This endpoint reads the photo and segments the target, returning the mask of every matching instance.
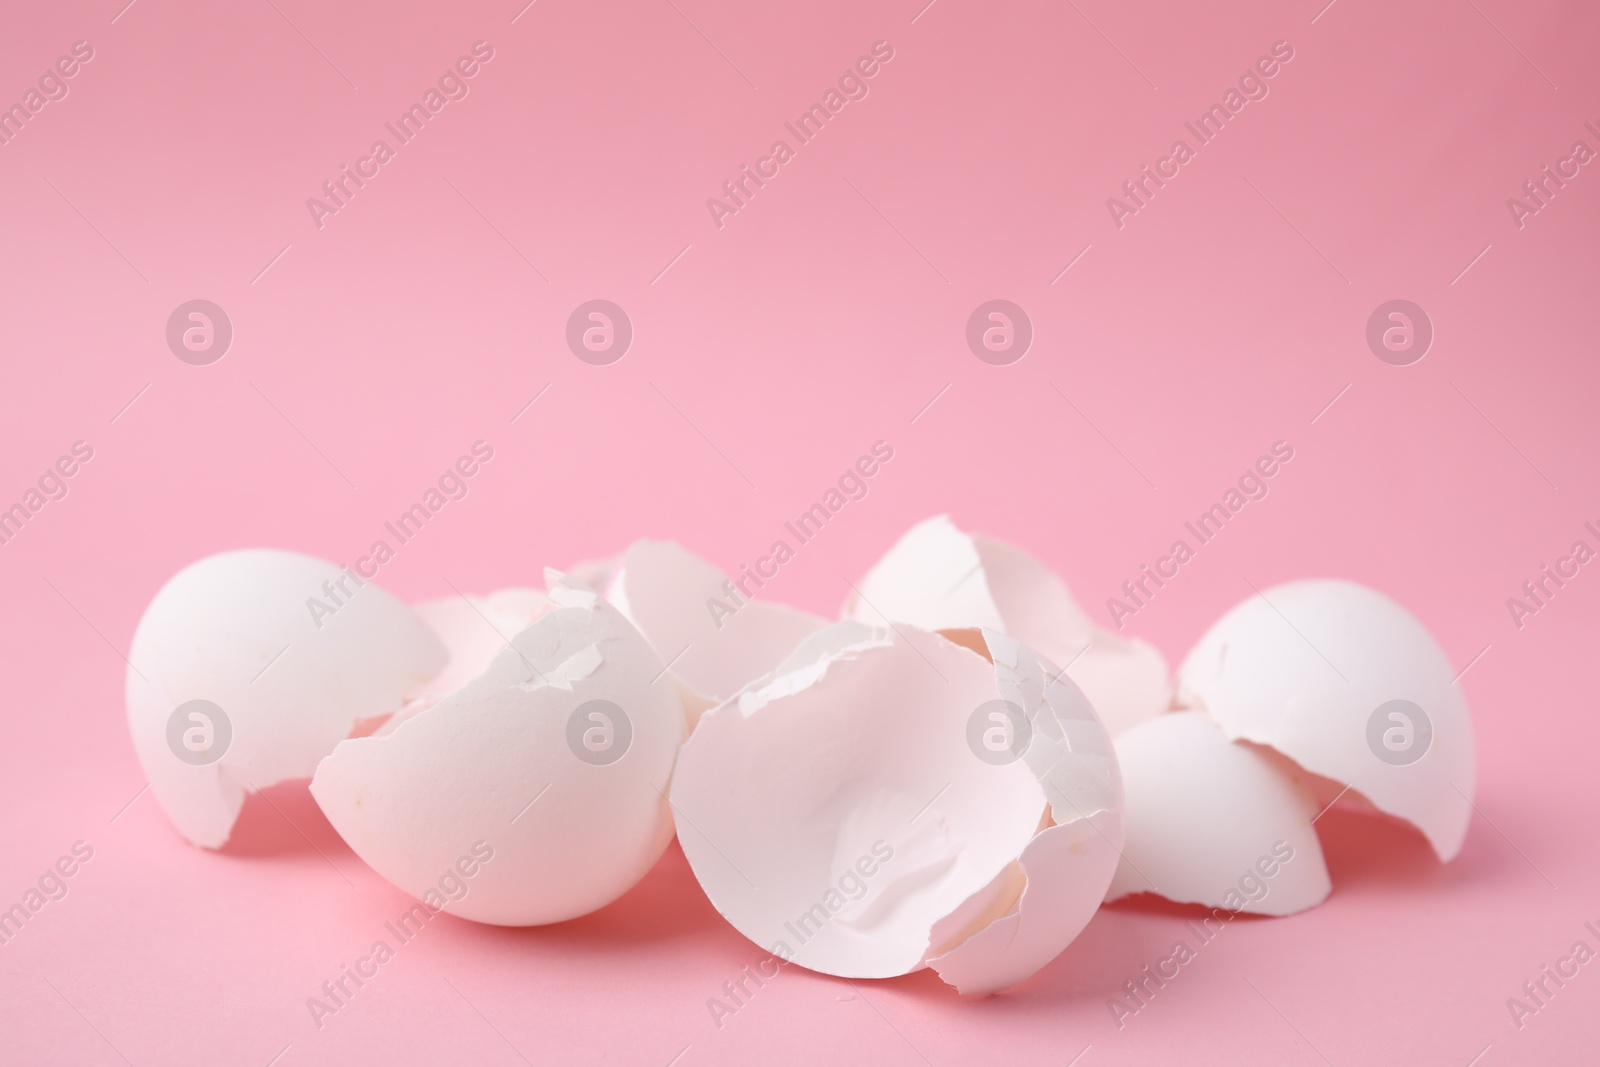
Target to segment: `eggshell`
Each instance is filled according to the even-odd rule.
[[[1169,705],[1171,692],[1166,661],[1153,646],[1094,625],[1058,576],[1021,548],[991,538],[964,533],[942,514],[913,526],[870,571],[844,603],[843,616],[870,624],[899,621],[930,630],[980,626],[1014,636],[1052,662],[1066,665],[1066,675],[1079,685],[1112,735],[1163,712]]]
[[[253,549],[215,554],[184,568],[160,589],[140,620],[131,646],[126,683],[127,714],[134,746],[157,801],[183,836],[196,845],[217,849],[227,841],[246,794],[288,779],[309,777],[319,761],[362,720],[394,713],[406,693],[425,683],[444,666],[446,651],[424,622],[405,605],[370,581],[360,585],[334,564],[288,551]],[[221,709],[232,737],[219,758],[202,766],[184,762],[168,744],[169,721],[178,707],[192,700],[208,700]],[[351,596],[342,595],[335,583],[342,579]],[[311,608],[313,598],[330,611]]]
[[[619,561],[605,590],[608,598],[638,627],[673,673],[692,723],[703,710],[728,698],[771,670],[804,639],[828,625],[826,620],[788,606],[745,597],[720,569],[671,542],[641,540],[632,545]]]
[[[766,680],[706,713],[680,755],[672,793],[679,838],[692,869],[719,912],[757,945],[807,968],[844,977],[890,977],[932,965],[964,992],[989,992],[1021,981],[1061,951],[1093,913],[1113,873],[1120,839],[1120,788],[1109,738],[1080,692],[1040,658],[999,633],[985,632],[974,639],[994,660],[972,651],[970,634],[953,639],[907,627],[887,630],[847,621],[815,634]],[[980,758],[968,738],[983,706],[1009,700],[1028,720],[1031,740],[1019,759],[997,764]]]
[[[603,907],[633,886],[659,858],[673,834],[665,793],[685,727],[683,711],[658,656],[619,612],[596,594],[551,572],[549,609],[494,656],[485,673],[384,735],[347,740],[320,764],[311,792],[345,841],[380,875],[433,908],[489,924],[530,925],[563,921]],[[599,765],[580,757],[573,730],[587,726],[592,701],[610,701],[625,721],[606,720],[612,742],[630,736],[619,757]],[[473,874],[445,879],[465,861]]]
[[[1450,660],[1422,624],[1395,602],[1371,589],[1343,580],[1304,580],[1273,587],[1240,603],[1210,628],[1185,659],[1177,675],[1177,703],[1205,711],[1230,739],[1244,739],[1271,747],[1310,772],[1347,784],[1382,811],[1411,823],[1424,834],[1441,860],[1451,860],[1461,849],[1470,819],[1475,785],[1475,748],[1471,721]],[[1420,707],[1432,729],[1431,744],[1412,762],[1398,764],[1381,759],[1373,731],[1381,731],[1381,707],[1397,699]]]
[[[1276,916],[1288,915],[1317,905],[1329,895],[1331,883],[1312,821],[1320,810],[1306,775],[1283,758],[1241,742],[1229,742],[1214,722],[1201,712],[1187,711],[1159,716],[1119,735],[1114,742],[1124,785],[1126,838],[1121,861],[1105,900],[1147,891],[1174,901]]]

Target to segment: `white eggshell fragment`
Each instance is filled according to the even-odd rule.
[[[504,926],[561,922],[598,909],[626,892],[652,867],[673,835],[666,791],[685,726],[683,710],[658,656],[620,613],[595,593],[550,571],[549,608],[496,654],[484,674],[380,736],[351,739],[339,745],[317,768],[311,792],[343,839],[380,875],[427,905],[470,919]]]
[[[1124,788],[1125,842],[1121,861],[1105,900],[1147,891],[1173,901],[1275,916],[1289,915],[1322,903],[1332,886],[1312,821],[1319,809],[1306,775],[1280,756],[1239,742],[1230,742],[1204,713],[1188,711],[1159,716],[1119,735],[1114,741]]]
[[[1121,839],[1120,787],[1109,737],[1078,689],[1028,649],[993,631],[945,636],[904,627],[880,629],[846,621],[815,635],[774,675],[705,714],[681,753],[672,793],[679,839],[696,876],[719,912],[757,945],[812,970],[845,977],[888,977],[931,966],[964,993],[994,992],[1023,980],[1058,954],[1092,916],[1114,871]]]
[[[1089,888],[1105,884],[1115,869],[1124,837],[1120,772],[1107,732],[1082,691],[1034,651],[995,631],[981,634],[995,668],[1001,698],[1027,711],[1033,736],[1022,758],[1043,788],[1049,805],[1047,816],[1009,874],[1021,884],[1014,903],[960,944],[927,962],[942,978],[963,993],[993,993],[1024,980],[1055,958],[1085,927],[1100,904]]]
[[[227,552],[201,559],[178,573],[161,588],[142,616],[132,643],[126,680],[127,714],[135,749],[157,800],[182,835],[196,845],[217,849],[226,843],[247,794],[285,780],[310,777],[318,762],[361,721],[394,713],[406,693],[425,683],[443,667],[447,653],[425,623],[393,595],[330,563],[294,552],[259,549]]]
[[[728,698],[767,673],[807,637],[828,625],[828,621],[782,604],[750,599],[754,579],[745,578],[743,591],[717,567],[670,542],[642,540],[632,545],[619,561],[604,591],[609,599],[638,627],[672,671],[692,721],[705,709]]]
[[[844,617],[876,625],[895,620],[931,630],[980,626],[1011,635],[1056,664],[1066,664],[1066,675],[1079,686],[1113,735],[1163,712],[1169,706],[1171,689],[1166,661],[1152,645],[1094,625],[1059,577],[1026,552],[1005,542],[961,531],[947,516],[935,516],[912,527],[869,572],[845,603]]]
[[[1374,590],[1343,580],[1303,580],[1273,587],[1240,603],[1210,628],[1185,659],[1177,675],[1177,703],[1207,712],[1226,736],[1271,747],[1306,770],[1349,786],[1384,812],[1414,824],[1443,861],[1460,852],[1470,819],[1475,785],[1475,745],[1471,721],[1451,663],[1428,631],[1402,607]]]

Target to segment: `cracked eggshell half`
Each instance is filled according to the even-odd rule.
[[[705,709],[731,697],[772,670],[805,639],[828,625],[828,621],[785,605],[748,599],[720,569],[671,542],[641,540],[632,545],[619,561],[604,593],[641,632],[670,667],[692,724]]]
[[[1323,902],[1332,887],[1312,821],[1319,809],[1307,775],[1282,757],[1244,743],[1228,741],[1214,722],[1201,712],[1187,711],[1162,715],[1121,734],[1114,740],[1124,788],[1125,842],[1121,861],[1106,897],[1107,901],[1146,891],[1173,901],[1275,916],[1294,914]]]
[[[990,993],[1020,982],[1057,955],[1092,916],[1114,871],[1121,839],[1119,782],[1109,737],[1080,692],[1032,652],[996,632],[938,635],[904,627],[892,631],[847,621],[816,634],[771,677],[704,715],[681,755],[672,790],[679,838],[694,873],[720,913],[757,945],[808,969],[849,978],[886,978],[930,966],[963,993]]]
[[[1276,586],[1237,605],[1211,627],[1183,661],[1177,676],[1177,704],[1206,711],[1228,738],[1266,745],[1314,774],[1346,784],[1384,812],[1418,827],[1443,862],[1459,853],[1470,821],[1475,784],[1475,742],[1469,713],[1449,659],[1425,627],[1401,606],[1372,589],[1344,580],[1303,580]]]
[[[427,625],[397,598],[331,563],[287,550],[251,549],[215,554],[186,567],[164,585],[146,609],[133,638],[126,681],[127,715],[135,749],[159,804],[182,835],[196,845],[217,849],[226,843],[247,794],[285,780],[310,777],[318,762],[362,721],[394,714],[405,695],[442,670],[447,653]]]
[[[1163,712],[1170,704],[1171,688],[1166,661],[1152,645],[1094,625],[1059,577],[1031,555],[1009,543],[962,531],[942,514],[913,526],[868,573],[844,604],[843,617],[878,626],[891,619],[931,630],[980,626],[1010,635],[1053,662],[1067,665],[1066,674],[1079,686],[1113,735]]]
[[[521,926],[559,922],[592,912],[627,892],[652,867],[672,838],[673,825],[665,794],[685,728],[683,710],[657,656],[637,630],[599,595],[551,572],[548,610],[498,652],[483,675],[382,735],[344,741],[318,766],[311,792],[345,842],[381,876],[434,909],[486,923]]]

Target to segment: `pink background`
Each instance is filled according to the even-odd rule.
[[[80,438],[95,456],[0,554],[6,705],[0,755],[0,901],[9,905],[80,838],[95,856],[0,954],[0,1060],[28,1064],[599,1063],[1005,1063],[1454,1064],[1593,1063],[1600,965],[1588,966],[1519,1031],[1504,1003],[1600,919],[1593,678],[1600,578],[1590,566],[1519,631],[1504,602],[1599,519],[1594,324],[1600,177],[1590,165],[1519,230],[1505,201],[1600,120],[1599,11],[1575,2],[1119,4],[846,3],[741,5],[704,0],[366,5],[102,0],[16,7],[0,40],[0,101],[16,99],[80,38],[96,55],[1,153],[0,496],[9,505]],[[1325,906],[1287,920],[1239,920],[1120,1031],[1106,1000],[1182,933],[1182,910],[1134,903],[1103,910],[1064,956],[1008,995],[964,1001],[929,975],[855,985],[790,969],[717,1029],[705,1002],[763,954],[714,914],[675,848],[635,892],[589,919],[513,932],[441,917],[319,1030],[304,1001],[368,948],[407,901],[349,853],[297,783],[247,807],[236,845],[217,855],[186,846],[144,794],[124,723],[121,656],[153,592],[184,563],[226,548],[279,545],[350,563],[476,439],[492,442],[496,459],[382,572],[381,583],[410,599],[538,581],[541,567],[611,553],[638,536],[671,537],[729,569],[751,561],[875,439],[891,441],[896,457],[767,590],[770,596],[831,615],[855,578],[911,523],[938,511],[1041,554],[1095,612],[1278,439],[1296,458],[1129,626],[1176,661],[1210,621],[1259,586],[1302,576],[1347,576],[1387,591],[1422,617],[1460,668],[1480,739],[1479,817],[1457,862],[1441,868],[1411,832],[1337,813],[1322,821],[1335,890]],[[1105,203],[1279,39],[1296,53],[1257,101],[1120,230]],[[319,231],[304,204],[479,39],[495,51],[469,88]],[[704,203],[880,39],[896,54],[831,125],[719,231]],[[971,309],[998,296],[1025,307],[1037,331],[1031,352],[1008,368],[981,364],[963,342]],[[605,368],[579,362],[562,339],[572,308],[598,296],[623,305],[637,333],[626,358]],[[1397,296],[1425,307],[1437,336],[1421,363],[1389,367],[1365,347],[1367,315]],[[226,308],[236,339],[220,363],[190,367],[165,346],[167,316],[194,297]]]

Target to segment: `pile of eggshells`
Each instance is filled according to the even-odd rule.
[[[1172,676],[1155,648],[1094,625],[1059,578],[1026,552],[935,518],[913,527],[856,586],[837,622],[751,597],[719,570],[672,543],[640,541],[616,559],[545,573],[546,586],[406,604],[342,567],[292,552],[254,549],[213,555],[181,571],[156,594],[136,630],[127,682],[129,728],[155,797],[185,839],[213,850],[226,844],[248,793],[303,777],[335,830],[380,875],[430,908],[485,923],[519,926],[567,921],[614,902],[649,872],[675,835],[709,901],[740,933],[784,961],[845,978],[885,978],[929,967],[964,994],[999,991],[1027,978],[1063,951],[1104,902],[1140,892],[1227,911],[1285,915],[1318,905],[1331,889],[1314,822],[1334,802],[1411,823],[1445,862],[1462,848],[1476,773],[1471,722],[1447,657],[1419,621],[1381,594],[1345,580],[1294,581],[1253,595],[1214,623]],[[470,893],[445,899],[440,881],[471,856]]]

